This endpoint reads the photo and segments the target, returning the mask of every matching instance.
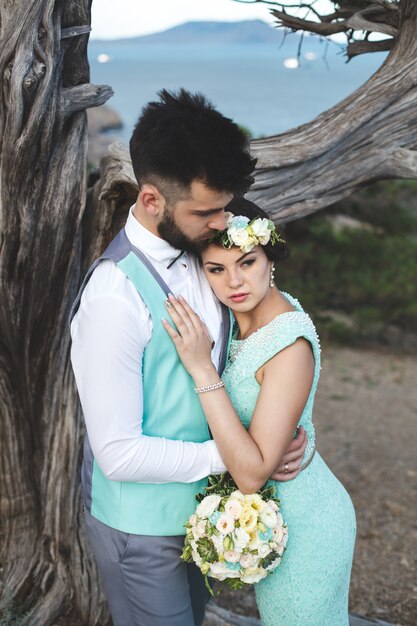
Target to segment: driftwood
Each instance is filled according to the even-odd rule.
[[[1,97],[0,102],[1,190],[0,213],[1,232],[0,245],[0,438],[1,444],[0,467],[0,556],[2,581],[15,600],[15,606],[24,611],[32,609],[29,624],[52,624],[62,613],[74,610],[78,624],[105,624],[107,616],[96,581],[97,576],[80,529],[80,498],[79,465],[81,446],[81,416],[69,361],[68,313],[80,281],[83,220],[86,202],[86,108],[103,104],[112,93],[110,87],[89,85],[89,70],[86,53],[88,34],[90,30],[90,2],[86,0],[0,0],[1,47],[0,52]]]
[[[402,0],[400,4],[400,27],[394,48],[381,67],[366,83],[347,98],[309,123],[279,135],[254,141],[251,146],[258,159],[256,180],[249,197],[259,202],[279,221],[288,222],[311,213],[355,192],[367,184],[389,178],[417,178],[417,61],[417,5],[414,0]]]

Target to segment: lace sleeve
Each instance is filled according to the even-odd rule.
[[[282,314],[261,330],[263,331],[247,348],[252,353],[245,355],[251,360],[253,368],[256,371],[269,360],[282,350],[291,345],[300,337],[307,339],[311,344],[316,365],[315,369],[316,373],[320,368],[320,360],[319,339],[314,324],[308,315],[300,311],[290,311]],[[257,333],[251,336],[255,337]]]

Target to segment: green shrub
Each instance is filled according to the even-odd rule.
[[[417,332],[417,182],[410,183],[382,183],[371,198],[371,190],[364,191],[360,196],[287,226],[285,234],[291,249],[291,258],[280,266],[277,282],[280,288],[298,297],[306,310],[319,317],[320,312],[328,310],[339,311],[350,316],[361,335],[366,333],[366,329],[376,325],[395,325],[408,332]],[[352,341],[352,328],[343,328],[339,323],[322,321],[323,330],[334,339]],[[366,224],[356,228],[336,227],[329,218],[335,213],[348,215]],[[409,198],[407,208],[401,203],[408,194]]]

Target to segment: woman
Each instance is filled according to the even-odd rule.
[[[214,237],[202,252],[201,258],[206,275],[216,296],[232,310],[237,326],[231,343],[229,360],[221,381],[211,361],[211,339],[205,326],[184,300],[170,295],[166,307],[177,329],[164,319],[163,324],[174,342],[185,367],[193,378],[209,425],[225,463],[240,490],[245,493],[255,492],[265,483],[290,442],[298,425],[302,425],[308,433],[309,441],[303,464],[305,468],[295,480],[276,484],[276,494],[281,500],[281,512],[288,526],[288,544],[280,565],[271,575],[254,586],[262,624],[266,626],[348,626],[348,592],[355,536],[355,514],[349,495],[316,451],[312,413],[320,366],[320,349],[315,327],[296,299],[277,290],[274,281],[274,262],[286,256],[286,246],[263,211],[246,199],[236,199],[227,206],[236,217],[229,217],[228,228]]]

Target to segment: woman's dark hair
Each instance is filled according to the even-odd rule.
[[[261,208],[253,202],[243,197],[235,197],[225,208],[225,212],[230,212],[234,215],[239,215],[247,217],[251,221],[259,217],[262,218],[270,219],[267,213]],[[285,260],[289,255],[289,249],[286,243],[278,242],[273,244],[269,243],[263,246],[262,247],[267,257],[270,261],[279,262]],[[221,245],[220,238],[216,240],[210,242]]]
[[[179,187],[187,191],[193,180],[200,180],[213,190],[240,195],[246,193],[253,181],[252,173],[257,160],[250,156],[248,137],[232,120],[223,116],[201,93],[193,94],[181,88],[177,93],[163,90],[158,93],[160,100],[148,103],[143,109],[130,141],[130,151],[134,173],[140,186],[147,182],[164,184],[164,189]]]

